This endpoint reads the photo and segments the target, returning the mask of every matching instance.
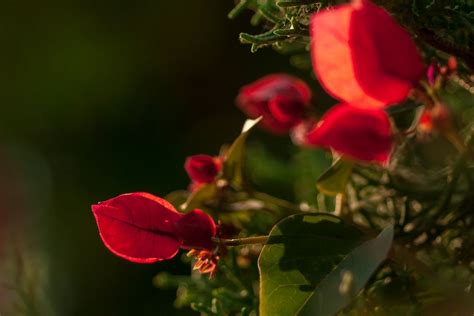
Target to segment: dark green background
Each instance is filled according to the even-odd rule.
[[[27,267],[42,271],[44,278],[37,282],[20,273],[29,282],[33,283],[49,306],[51,315],[172,315],[175,311],[172,304],[175,293],[154,288],[151,279],[158,271],[168,270],[174,273],[187,273],[189,268],[178,260],[150,265],[136,265],[113,256],[100,241],[90,208],[91,204],[125,192],[146,191],[162,196],[175,189],[186,188],[188,180],[182,166],[186,155],[198,153],[216,154],[221,144],[231,141],[238,133],[245,117],[234,106],[233,101],[240,86],[271,72],[289,71],[298,74],[288,63],[288,59],[267,49],[253,54],[237,40],[239,31],[256,31],[248,23],[250,15],[246,13],[236,21],[227,20],[227,14],[234,4],[230,0],[154,1],[8,1],[2,3],[0,17],[0,36],[3,42],[0,64],[0,161],[1,217],[8,247],[20,240],[18,248]],[[4,273],[3,278],[16,283],[14,269]],[[9,292],[10,302],[0,302],[8,305],[19,298]],[[3,257],[11,261],[11,252],[5,251]]]

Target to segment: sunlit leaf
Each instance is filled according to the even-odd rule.
[[[233,143],[226,153],[224,159],[224,163],[223,168],[224,178],[228,180],[230,184],[237,188],[241,188],[243,181],[242,171],[243,167],[243,163],[245,152],[245,143],[248,136],[251,131],[260,121],[261,117],[251,120],[250,119],[245,122],[241,133]]]

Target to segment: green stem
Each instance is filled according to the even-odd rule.
[[[241,12],[245,10],[248,5],[250,1],[248,0],[242,0],[229,12],[228,17],[229,19],[233,19],[237,17]]]
[[[221,245],[232,246],[236,246],[252,244],[265,244],[270,236],[256,236],[254,237],[250,237],[240,238],[230,239],[212,238],[212,240],[216,243]]]
[[[286,210],[290,212],[287,212],[293,214],[299,213],[301,212],[301,208],[297,205],[290,202],[273,196],[266,193],[253,191],[254,192],[248,192],[251,197],[264,202],[264,203],[273,205]]]

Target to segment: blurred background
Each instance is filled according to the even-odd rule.
[[[289,72],[309,80],[308,73],[300,73],[288,64],[288,58],[265,48],[254,54],[237,40],[239,32],[256,32],[248,23],[250,14],[233,21],[226,18],[234,4],[231,0],[155,1],[30,1],[4,1],[1,12],[0,33],[3,41],[0,83],[0,315],[190,315],[190,310],[174,310],[173,303],[175,293],[154,288],[152,277],[164,269],[177,274],[189,274],[189,267],[178,260],[150,265],[133,264],[112,255],[100,241],[90,205],[125,192],[144,191],[163,196],[171,191],[188,187],[188,181],[182,165],[186,156],[198,153],[217,154],[221,144],[230,142],[238,134],[245,117],[232,104],[239,87],[271,72]],[[289,145],[287,138],[268,141]],[[288,148],[274,145],[276,151]]]

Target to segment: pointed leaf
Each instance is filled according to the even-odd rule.
[[[321,192],[325,194],[334,196],[341,193],[344,193],[348,181],[352,173],[354,162],[352,161],[340,158],[334,162],[334,164],[321,174],[316,183],[317,189]]]
[[[245,143],[247,138],[249,134],[253,129],[260,121],[263,117],[260,117],[256,119],[249,119],[245,122],[241,133],[233,143],[226,153],[224,158],[223,167],[224,178],[228,180],[230,184],[237,188],[241,188],[243,180],[242,175],[243,161],[245,157]]]

